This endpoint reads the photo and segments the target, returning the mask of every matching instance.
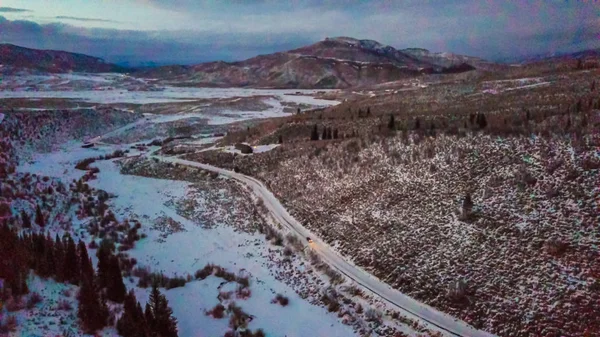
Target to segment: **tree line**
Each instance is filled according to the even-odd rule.
[[[107,240],[102,241],[97,251],[98,263],[97,273],[94,268],[84,241],[76,243],[69,234],[52,238],[50,234],[34,233],[19,233],[5,221],[0,227],[0,278],[4,280],[3,291],[9,292],[11,296],[18,297],[28,293],[27,278],[31,270],[42,278],[51,278],[58,282],[76,285],[80,287],[77,297],[78,303],[78,316],[80,325],[86,333],[93,333],[109,325],[111,321],[107,301],[124,304],[124,313],[116,324],[120,334],[125,337],[177,337],[177,323],[165,297],[154,284],[149,300],[143,313],[132,291],[126,292],[118,257],[114,255],[114,244]]]

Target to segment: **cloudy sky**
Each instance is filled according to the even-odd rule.
[[[334,36],[347,36],[375,40],[398,48],[419,47],[437,51],[447,51],[497,60],[531,55],[573,51],[600,47],[600,1],[509,1],[499,0],[429,1],[425,0],[387,1],[308,0],[270,1],[232,0],[228,1],[166,0],[0,0],[0,43],[11,43],[32,48],[67,50],[101,57],[108,61],[138,65],[146,62],[190,64],[215,60],[233,61],[263,54],[295,48]]]

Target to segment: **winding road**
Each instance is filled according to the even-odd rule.
[[[199,168],[217,173],[237,180],[249,186],[255,195],[263,200],[265,206],[276,221],[301,238],[310,237],[313,242],[309,245],[326,263],[358,284],[401,310],[434,327],[447,335],[466,337],[489,337],[494,335],[474,328],[468,324],[405,295],[367,272],[349,262],[319,238],[301,225],[298,221],[291,216],[279,201],[268,189],[263,183],[256,179],[245,175],[209,165],[173,157],[151,155],[148,157],[162,161],[186,166]]]

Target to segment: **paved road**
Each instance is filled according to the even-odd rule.
[[[271,214],[278,222],[303,239],[309,236],[312,240],[311,248],[321,256],[322,260],[349,278],[393,305],[417,317],[421,320],[435,327],[446,334],[452,336],[477,337],[489,337],[494,335],[483,331],[477,330],[466,323],[422,303],[400,292],[358,267],[350,263],[315,235],[309,231],[290,215],[279,201],[268,189],[263,183],[254,178],[241,174],[209,165],[177,158],[151,155],[150,158],[155,158],[159,160],[212,171],[235,179],[249,186],[257,196],[263,200],[266,207]]]

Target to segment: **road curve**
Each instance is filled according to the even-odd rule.
[[[348,262],[318,237],[305,228],[289,214],[280,202],[268,189],[263,183],[256,179],[245,175],[206,164],[185,160],[179,158],[152,155],[148,157],[163,161],[198,168],[218,173],[235,179],[245,184],[251,188],[255,195],[262,199],[266,207],[274,218],[283,226],[302,238],[310,237],[314,243],[310,246],[329,265],[352,280],[396,307],[411,314],[448,335],[466,337],[490,337],[495,335],[474,328],[466,323],[407,296],[358,267]]]

